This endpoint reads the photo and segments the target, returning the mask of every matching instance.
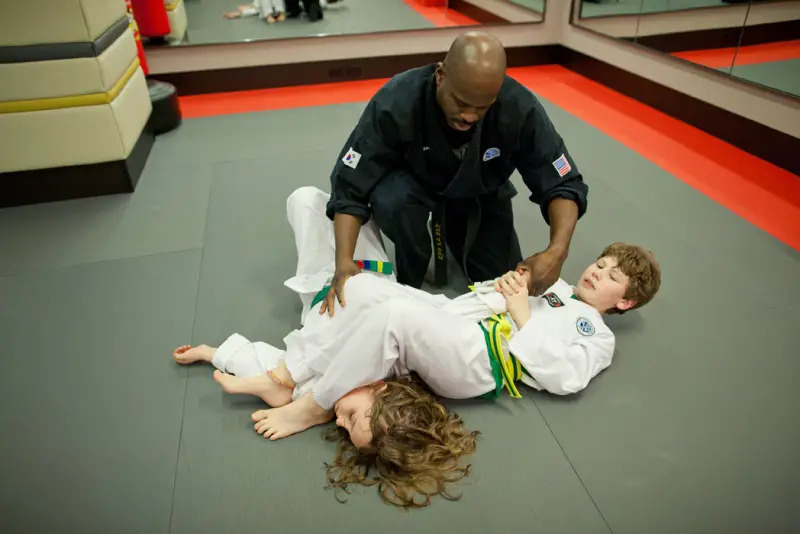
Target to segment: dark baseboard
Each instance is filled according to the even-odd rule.
[[[153,76],[157,79],[174,85],[180,96],[292,86],[386,78],[412,68],[434,63],[443,59],[443,53],[407,55],[365,58],[236,68],[215,70],[172,73],[160,73]],[[509,67],[555,63],[560,45],[545,45],[507,48],[507,59]]]
[[[741,39],[743,45],[754,45],[796,39],[800,32],[800,20],[771,23],[748,26],[742,35],[742,27],[723,28],[647,36],[640,37],[634,40],[639,44],[663,52],[669,53],[696,50],[737,47]],[[633,42],[633,38],[624,39]]]
[[[751,120],[598,60],[566,48],[562,48],[561,64],[582,75],[691,125],[754,155],[800,176],[800,140]]]
[[[510,21],[491,12],[485,10],[473,4],[460,0],[450,0],[448,6],[449,8],[473,19],[483,24],[509,23]]]
[[[139,137],[130,155],[124,160],[46,169],[0,173],[0,207],[7,207],[106,195],[133,192],[154,142],[154,135],[146,128]]]
[[[797,40],[800,35],[800,17],[799,19],[777,23],[771,23],[755,25],[746,27],[742,40],[742,45],[752,45],[763,44],[781,41]]]

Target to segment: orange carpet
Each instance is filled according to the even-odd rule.
[[[542,97],[598,129],[651,161],[674,176],[795,249],[800,251],[800,177],[735,147],[698,129],[557,65],[508,69],[508,73]],[[184,118],[367,101],[386,80],[375,80],[181,97],[181,105]]]

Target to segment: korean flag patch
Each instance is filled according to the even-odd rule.
[[[579,333],[584,336],[592,336],[595,332],[595,328],[589,319],[584,317],[580,317],[577,321],[576,326]]]
[[[499,148],[493,147],[488,149],[487,149],[483,156],[483,161],[486,162],[492,159],[499,157],[501,152],[500,152]]]
[[[345,165],[352,168],[352,169],[356,169],[361,157],[361,154],[357,152],[351,147],[345,155],[342,160]]]
[[[572,170],[571,166],[568,161],[565,155],[563,153],[558,159],[553,162],[553,166],[561,177],[565,176],[568,173]]]

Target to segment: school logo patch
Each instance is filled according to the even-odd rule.
[[[483,156],[483,161],[486,162],[492,159],[499,157],[501,152],[500,152],[499,148],[493,147],[488,149],[487,149]]]
[[[567,159],[563,153],[558,159],[553,162],[554,167],[560,176],[564,176],[572,170],[572,169]]]
[[[559,308],[564,306],[563,300],[562,302],[556,293],[551,293],[546,294],[541,297],[546,300],[550,307]]]
[[[592,336],[595,332],[595,328],[589,319],[584,317],[580,317],[577,321],[576,325],[577,329],[581,335],[588,336]]]
[[[361,157],[361,154],[357,152],[351,147],[345,155],[342,160],[345,165],[352,168],[352,169],[356,169]]]

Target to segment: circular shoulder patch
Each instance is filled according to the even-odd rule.
[[[595,328],[589,319],[584,317],[580,317],[577,321],[576,325],[577,329],[581,335],[588,336],[592,336],[595,332]]]

